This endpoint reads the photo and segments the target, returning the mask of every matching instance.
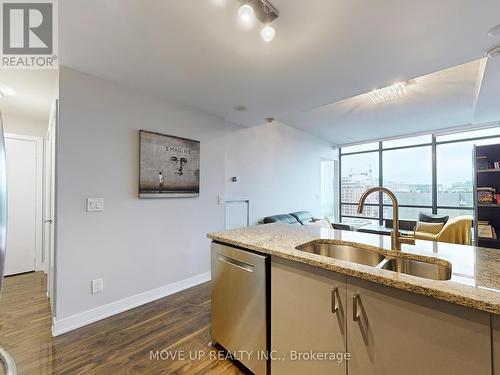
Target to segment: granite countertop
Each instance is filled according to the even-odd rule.
[[[500,250],[419,240],[413,245],[402,244],[402,253],[391,251],[390,237],[386,236],[364,233],[334,230],[317,226],[301,226],[275,223],[219,232],[209,233],[208,237],[215,241],[237,246],[333,271],[419,294],[500,315]],[[326,240],[334,243],[352,245],[382,252],[386,255],[400,255],[414,258],[431,257],[435,263],[450,262],[452,266],[452,278],[447,281],[436,281],[376,268],[294,249],[300,245],[318,239]]]

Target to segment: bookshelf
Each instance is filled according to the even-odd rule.
[[[500,161],[500,144],[494,144],[496,145],[474,146],[474,202],[475,214],[474,227],[478,246],[500,249],[500,195],[498,201],[496,194],[500,194],[500,168],[495,168],[494,162]],[[492,238],[480,237],[478,227],[483,222],[488,222],[496,233],[497,238]],[[483,188],[492,188],[496,190],[493,195],[493,202],[484,202],[480,203],[478,198],[486,194],[493,193]]]

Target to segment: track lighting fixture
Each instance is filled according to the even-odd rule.
[[[268,42],[272,41],[275,35],[275,30],[272,26],[268,25],[266,25],[261,31],[261,35],[262,39],[266,42]]]
[[[256,19],[265,25],[261,30],[260,35],[265,42],[269,42],[273,40],[276,33],[276,30],[270,25],[279,15],[278,10],[267,0],[239,0],[241,4],[242,4],[238,10],[238,17],[242,25],[246,27],[251,27]]]
[[[242,23],[247,25],[252,23],[252,22],[254,18],[255,17],[253,7],[246,3],[239,8],[238,12],[239,18]]]

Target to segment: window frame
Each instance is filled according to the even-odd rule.
[[[392,147],[383,148],[383,140],[378,141],[378,149],[365,151],[342,153],[342,146],[339,147],[339,199],[339,221],[342,222],[342,218],[364,218],[374,220],[378,218],[360,216],[342,215],[342,209],[343,205],[356,206],[358,203],[346,202],[342,202],[342,159],[346,156],[369,153],[378,153],[379,161],[378,170],[379,168],[378,186],[382,188],[384,167],[383,162],[383,152],[386,151],[409,149],[417,147],[431,146],[431,177],[431,205],[410,205],[400,204],[399,207],[404,208],[414,208],[431,209],[433,214],[437,214],[438,210],[470,210],[474,213],[474,206],[454,206],[438,205],[438,193],[437,188],[438,184],[437,177],[437,146],[447,144],[476,141],[491,139],[500,137],[499,135],[482,136],[470,138],[457,139],[453,140],[437,141],[437,137],[441,135],[432,133],[430,142],[404,146]],[[366,204],[379,207],[379,218],[378,216],[379,225],[383,225],[385,219],[384,214],[384,207],[392,207],[392,204],[383,204],[383,193],[379,192],[379,204]],[[480,128],[478,129],[471,129],[466,131],[456,132],[459,133],[483,129],[487,128]],[[401,138],[410,138],[414,136],[409,136]],[[374,141],[370,141],[369,143],[374,143]],[[348,144],[343,147],[348,147]]]

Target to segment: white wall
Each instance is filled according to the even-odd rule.
[[[224,222],[224,208],[217,205],[217,193],[224,194],[224,124],[222,120],[202,113],[166,103],[67,68],[62,68],[60,75],[60,112],[57,177],[58,185],[57,208],[57,273],[56,330],[63,330],[86,319],[92,319],[125,306],[120,304],[102,309],[104,305],[183,280],[209,271],[209,241],[206,237],[207,232],[223,229]],[[201,192],[199,198],[167,199],[137,199],[138,171],[138,129],[143,129],[200,140],[201,144]],[[88,213],[84,210],[86,197],[104,197],[104,212]],[[90,281],[96,278],[104,278],[104,292],[92,295],[90,291]],[[74,315],[95,308],[102,310],[78,316]]]
[[[321,157],[334,158],[335,154],[329,144],[303,132],[278,123],[245,129],[225,124],[222,119],[138,93],[71,69],[62,68],[60,74],[60,118],[58,131],[56,232],[56,305],[54,330],[57,334],[110,315],[205,279],[209,276],[209,241],[206,237],[207,232],[224,229],[224,207],[217,205],[217,194],[222,194],[227,199],[250,199],[252,223],[267,215],[304,209],[317,213],[320,209],[319,194],[319,164]],[[137,199],[138,169],[138,129],[143,129],[201,140],[201,192],[199,198],[179,199]],[[85,212],[86,197],[101,197],[105,199],[104,212]],[[91,295],[89,282],[96,278],[104,278],[104,293]],[[236,185],[229,181],[233,175],[240,179]]]
[[[40,137],[44,138],[46,136],[48,125],[48,120],[44,121],[39,119],[30,118],[25,116],[15,114],[3,113],[4,129],[4,133],[10,133],[14,134],[31,136],[36,137]]]
[[[278,122],[273,122],[250,128],[243,128],[227,125],[226,142],[226,200],[237,200],[248,199],[250,203],[250,225],[254,224],[266,216],[304,210],[310,211],[315,215],[320,216],[321,211],[320,198],[320,162],[321,158],[337,160],[337,153],[333,150],[332,145],[307,133]],[[231,176],[236,176],[239,181],[235,183],[231,182]]]

